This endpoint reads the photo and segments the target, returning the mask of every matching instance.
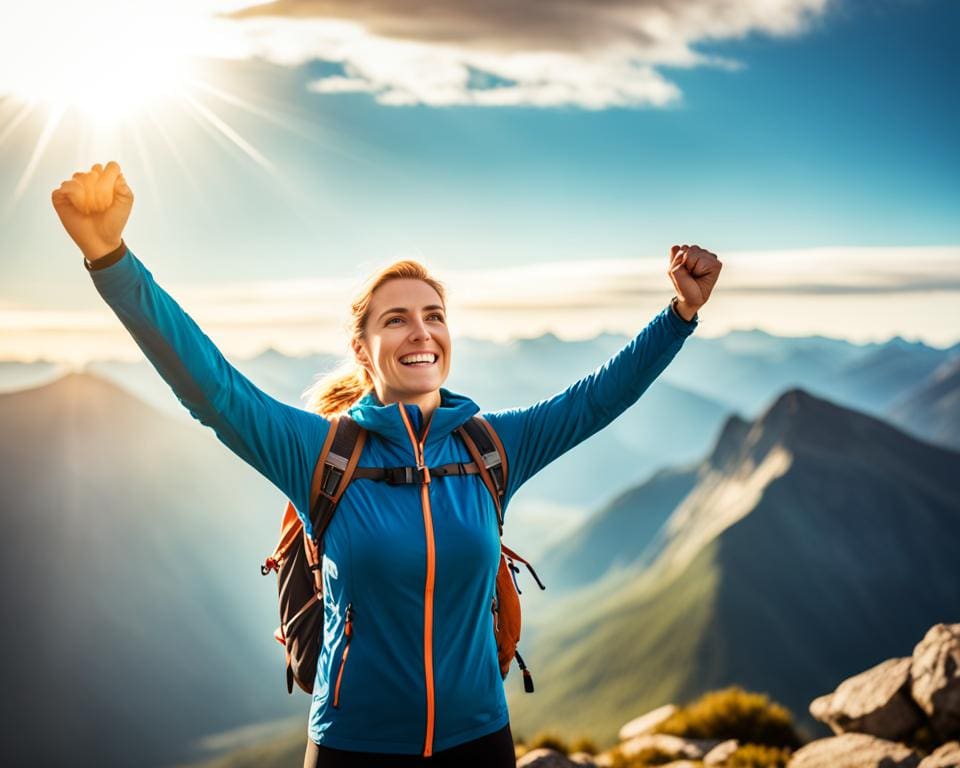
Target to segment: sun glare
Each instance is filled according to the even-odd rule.
[[[75,107],[91,121],[113,123],[132,116],[144,107],[176,97],[189,73],[189,56],[178,45],[178,16],[162,10],[162,3],[150,8],[141,2],[86,1],[77,3],[32,2],[20,4],[8,29],[44,30],[44,37],[7,35],[4,58],[16,67],[6,67],[0,78],[0,88],[27,103],[41,103],[55,114]]]

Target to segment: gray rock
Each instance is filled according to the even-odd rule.
[[[788,768],[916,768],[921,760],[917,754],[903,745],[864,734],[850,733],[811,742],[794,753],[788,764]]]
[[[655,728],[664,722],[678,711],[678,706],[671,704],[667,704],[638,717],[623,725],[619,732],[619,740],[622,742],[644,734],[652,733]]]
[[[834,692],[815,699],[808,708],[814,717],[830,726],[836,735],[849,732],[865,733],[893,741],[902,739],[912,733],[923,721],[923,715],[912,698],[910,692],[912,658],[889,659],[841,683]]]
[[[645,734],[631,739],[620,744],[618,749],[625,757],[630,758],[636,755],[645,749],[654,748],[673,758],[680,759],[702,759],[708,752],[719,744],[719,740],[700,740],[688,739],[666,734]]]
[[[960,624],[937,624],[931,628],[914,650],[911,670],[913,698],[928,716],[932,727],[942,741],[960,736]]]
[[[564,755],[558,751],[544,748],[538,748],[524,754],[517,762],[517,768],[578,768],[577,764],[573,762]]]
[[[703,759],[703,766],[722,766],[738,748],[740,743],[735,739],[730,739],[719,744],[708,752]]]
[[[960,768],[960,742],[954,741],[941,746],[921,762],[919,768]]]

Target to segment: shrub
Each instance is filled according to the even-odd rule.
[[[657,732],[689,738],[726,740],[735,738],[742,744],[749,744],[793,748],[800,747],[800,740],[793,727],[790,712],[762,694],[745,691],[737,686],[705,694],[698,700],[682,708],[657,728]]]
[[[552,749],[564,754],[569,754],[570,750],[566,742],[559,736],[550,732],[545,732],[537,734],[527,746],[528,752],[540,748]]]
[[[790,749],[753,744],[741,745],[730,757],[725,764],[726,768],[785,768],[790,758]]]
[[[569,753],[580,752],[592,755],[597,755],[599,751],[595,742],[588,737],[582,737],[572,742]]]
[[[677,757],[654,747],[641,750],[628,758],[618,748],[611,753],[612,760],[610,768],[651,768],[657,766],[666,765],[675,761]],[[693,765],[701,765],[698,761]]]

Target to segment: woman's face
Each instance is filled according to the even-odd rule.
[[[373,292],[365,329],[366,337],[355,349],[358,361],[372,376],[380,402],[425,402],[436,393],[449,374],[451,343],[444,310],[439,294],[429,285],[419,279],[391,279]],[[427,356],[427,362],[414,362],[411,356],[419,353]]]

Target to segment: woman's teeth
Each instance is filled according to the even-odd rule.
[[[401,360],[401,364],[410,367],[427,367],[431,365],[436,361],[436,357],[433,354],[428,356],[417,356],[406,361]]]

